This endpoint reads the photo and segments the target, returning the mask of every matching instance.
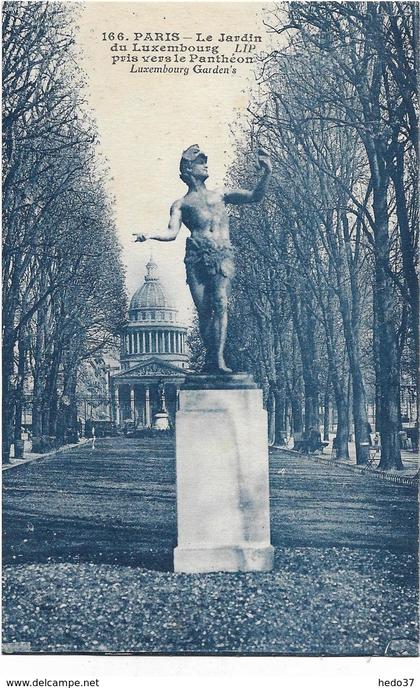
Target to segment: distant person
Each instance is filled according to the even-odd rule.
[[[96,437],[95,432],[95,428],[92,424],[91,434],[92,440],[92,450],[95,450],[95,445]]]
[[[413,428],[412,439],[412,446],[414,451],[418,451],[418,423],[416,423],[416,425],[414,429]]]
[[[402,449],[407,449],[407,438],[408,440],[407,432],[403,430],[402,430],[398,433],[400,445],[401,450]]]
[[[314,452],[319,449],[322,445],[321,444],[321,435],[320,431],[313,427],[311,427],[309,435],[309,441],[308,443],[310,452]]]
[[[373,432],[371,424],[369,422],[367,423],[368,435],[369,447],[372,447],[372,436]]]
[[[91,438],[92,426],[92,422],[89,418],[85,421],[85,425],[84,432],[86,438]]]

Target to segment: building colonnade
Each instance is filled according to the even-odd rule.
[[[155,414],[161,410],[162,402],[168,412],[170,424],[174,425],[176,411],[178,407],[179,389],[183,381],[166,383],[159,379],[149,381],[128,383],[120,382],[113,387],[111,408],[112,420],[120,427],[128,422],[136,428],[152,428]]]
[[[181,331],[170,331],[166,330],[145,330],[125,333],[124,342],[124,349],[123,354],[127,355],[136,354],[168,353],[169,354],[186,354],[185,339],[185,333]]]

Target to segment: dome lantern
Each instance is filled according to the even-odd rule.
[[[153,257],[151,255],[149,261],[146,266],[147,271],[147,275],[145,277],[145,281],[158,281],[159,279],[157,272],[158,268],[157,264],[153,261]]]

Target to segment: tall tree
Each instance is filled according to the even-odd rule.
[[[3,457],[8,461],[10,442],[19,438],[23,388],[22,370],[33,374],[33,421],[35,436],[48,433],[56,424],[56,409],[66,361],[76,366],[69,377],[77,376],[77,367],[84,358],[109,343],[123,317],[125,301],[122,270],[112,214],[103,190],[106,171],[100,164],[96,149],[97,132],[85,105],[83,76],[77,67],[74,52],[75,19],[76,7],[57,2],[5,2],[3,9],[3,223]],[[69,310],[70,305],[85,317],[71,330]],[[69,354],[72,349],[78,352],[76,357]],[[22,365],[26,357],[30,365]]]

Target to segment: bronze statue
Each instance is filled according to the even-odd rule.
[[[207,157],[200,149],[198,145],[193,145],[183,152],[180,163],[180,178],[188,185],[188,191],[182,198],[174,202],[171,208],[168,229],[163,232],[135,234],[137,242],[152,239],[163,241],[173,241],[179,233],[182,223],[191,231],[191,237],[187,239],[185,260],[188,285],[198,312],[200,333],[206,350],[206,362],[202,372],[217,374],[233,372],[225,365],[224,352],[227,329],[227,310],[229,289],[234,272],[234,256],[229,234],[229,222],[225,204],[242,204],[259,202],[264,196],[272,169],[270,158],[264,149],[258,149],[258,162],[263,171],[261,179],[252,191],[240,189],[207,189],[205,183],[208,177]]]

